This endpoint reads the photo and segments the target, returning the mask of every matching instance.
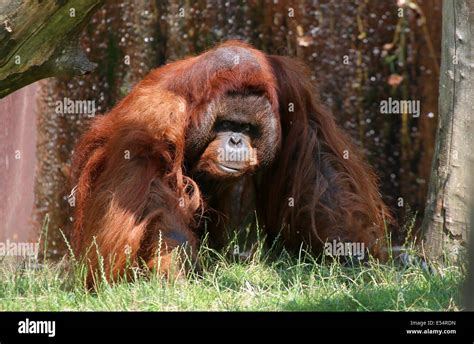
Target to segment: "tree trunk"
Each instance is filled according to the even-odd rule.
[[[102,0],[76,0],[62,1],[48,0],[42,1],[26,0],[24,1],[0,1],[0,98],[28,84],[47,77],[65,75],[69,76],[85,74],[93,70],[96,65],[90,62],[79,46],[76,39],[80,30],[97,8],[102,4]]]
[[[471,67],[471,56],[473,56],[474,22],[474,0],[465,1],[445,0],[443,4],[443,37],[442,58],[440,80],[439,123],[428,197],[422,229],[425,236],[425,248],[430,257],[437,259],[441,258],[443,254],[456,259],[460,250],[467,242],[470,196],[472,177],[471,165],[474,155],[474,118],[472,114],[474,107],[474,100],[472,92],[474,85],[474,74]]]
[[[474,203],[472,203],[473,207],[471,210],[470,234],[470,241],[469,250],[470,254],[469,265],[469,272],[465,289],[465,300],[466,310],[470,311],[474,311],[474,234],[473,236],[474,230],[473,231],[474,223]],[[474,191],[474,187],[472,190]]]

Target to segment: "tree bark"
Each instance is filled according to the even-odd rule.
[[[0,0],[0,98],[32,82],[51,76],[69,76],[85,74],[93,70],[96,65],[88,60],[78,43],[77,38],[81,29],[98,7],[102,5],[103,0],[79,0],[57,1],[53,0],[37,1],[33,0],[17,1],[8,1]]]
[[[472,203],[473,207],[471,210],[470,234],[470,241],[469,250],[470,254],[469,265],[469,271],[468,276],[465,287],[465,305],[467,311],[474,311],[474,234],[473,236],[474,230],[473,231],[474,223],[474,203]]]
[[[474,0],[465,1],[445,0],[443,6],[442,58],[440,80],[439,121],[436,144],[427,203],[422,228],[425,235],[425,248],[432,259],[439,259],[445,255],[456,259],[461,248],[466,245],[467,241],[471,184],[472,180],[472,163],[474,155],[474,118],[472,114],[474,107],[473,89],[474,85],[474,75],[471,65],[471,56],[473,56],[474,22]]]

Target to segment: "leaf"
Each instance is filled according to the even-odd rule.
[[[398,74],[391,74],[388,79],[387,83],[391,86],[397,87],[403,80],[404,79],[403,76],[402,76]]]

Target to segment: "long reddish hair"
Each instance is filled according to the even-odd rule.
[[[261,194],[260,210],[266,228],[275,235],[280,231],[287,245],[296,248],[301,245],[301,239],[319,250],[325,241],[334,239],[342,241],[363,242],[370,245],[372,253],[381,258],[385,257],[383,241],[385,228],[392,223],[392,218],[378,191],[377,178],[349,137],[336,125],[333,115],[321,104],[315,85],[311,82],[310,73],[306,66],[297,60],[279,56],[268,56],[278,81],[279,111],[283,130],[282,135],[282,149],[272,169],[268,171],[265,177],[267,188]]]
[[[243,42],[229,41],[196,57],[192,57],[166,65],[152,71],[109,113],[96,119],[76,146],[73,163],[73,180],[77,187],[73,242],[76,253],[87,257],[92,271],[97,268],[99,254],[105,257],[106,275],[116,276],[122,271],[126,260],[149,259],[155,245],[157,231],[172,228],[186,236],[195,245],[199,239],[194,235],[203,204],[199,186],[188,176],[185,168],[186,132],[191,122],[199,126],[208,103],[224,93],[246,89],[257,89],[267,97],[274,111],[280,118],[280,136],[277,141],[277,156],[271,167],[260,175],[257,190],[257,214],[264,229],[272,238],[281,233],[285,244],[291,248],[298,248],[303,241],[317,251],[326,240],[334,239],[366,242],[370,246],[373,253],[381,257],[380,243],[384,235],[384,221],[390,222],[390,216],[379,195],[376,177],[349,139],[336,125],[333,117],[320,103],[308,70],[298,61],[284,57],[266,55]],[[96,248],[85,253],[94,241]],[[124,246],[129,251],[128,258],[123,254]],[[128,152],[131,158],[124,158]],[[107,262],[113,256],[113,263]]]

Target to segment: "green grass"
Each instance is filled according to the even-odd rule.
[[[384,266],[373,261],[362,267],[345,267],[336,261],[323,263],[316,262],[307,254],[297,259],[283,252],[277,258],[259,251],[249,262],[243,263],[224,258],[212,250],[205,250],[202,254],[204,270],[201,276],[192,275],[173,281],[165,281],[157,276],[139,277],[133,282],[124,282],[112,284],[103,283],[95,293],[85,290],[82,283],[81,269],[66,260],[58,263],[48,262],[35,269],[0,262],[0,311],[56,311],[67,310],[90,311],[96,310],[115,311],[194,311],[198,310],[223,311],[419,311],[440,310],[454,311],[461,310],[460,287],[463,281],[464,269],[452,264],[437,267],[438,273],[433,275],[416,266],[402,268],[390,262]]]

